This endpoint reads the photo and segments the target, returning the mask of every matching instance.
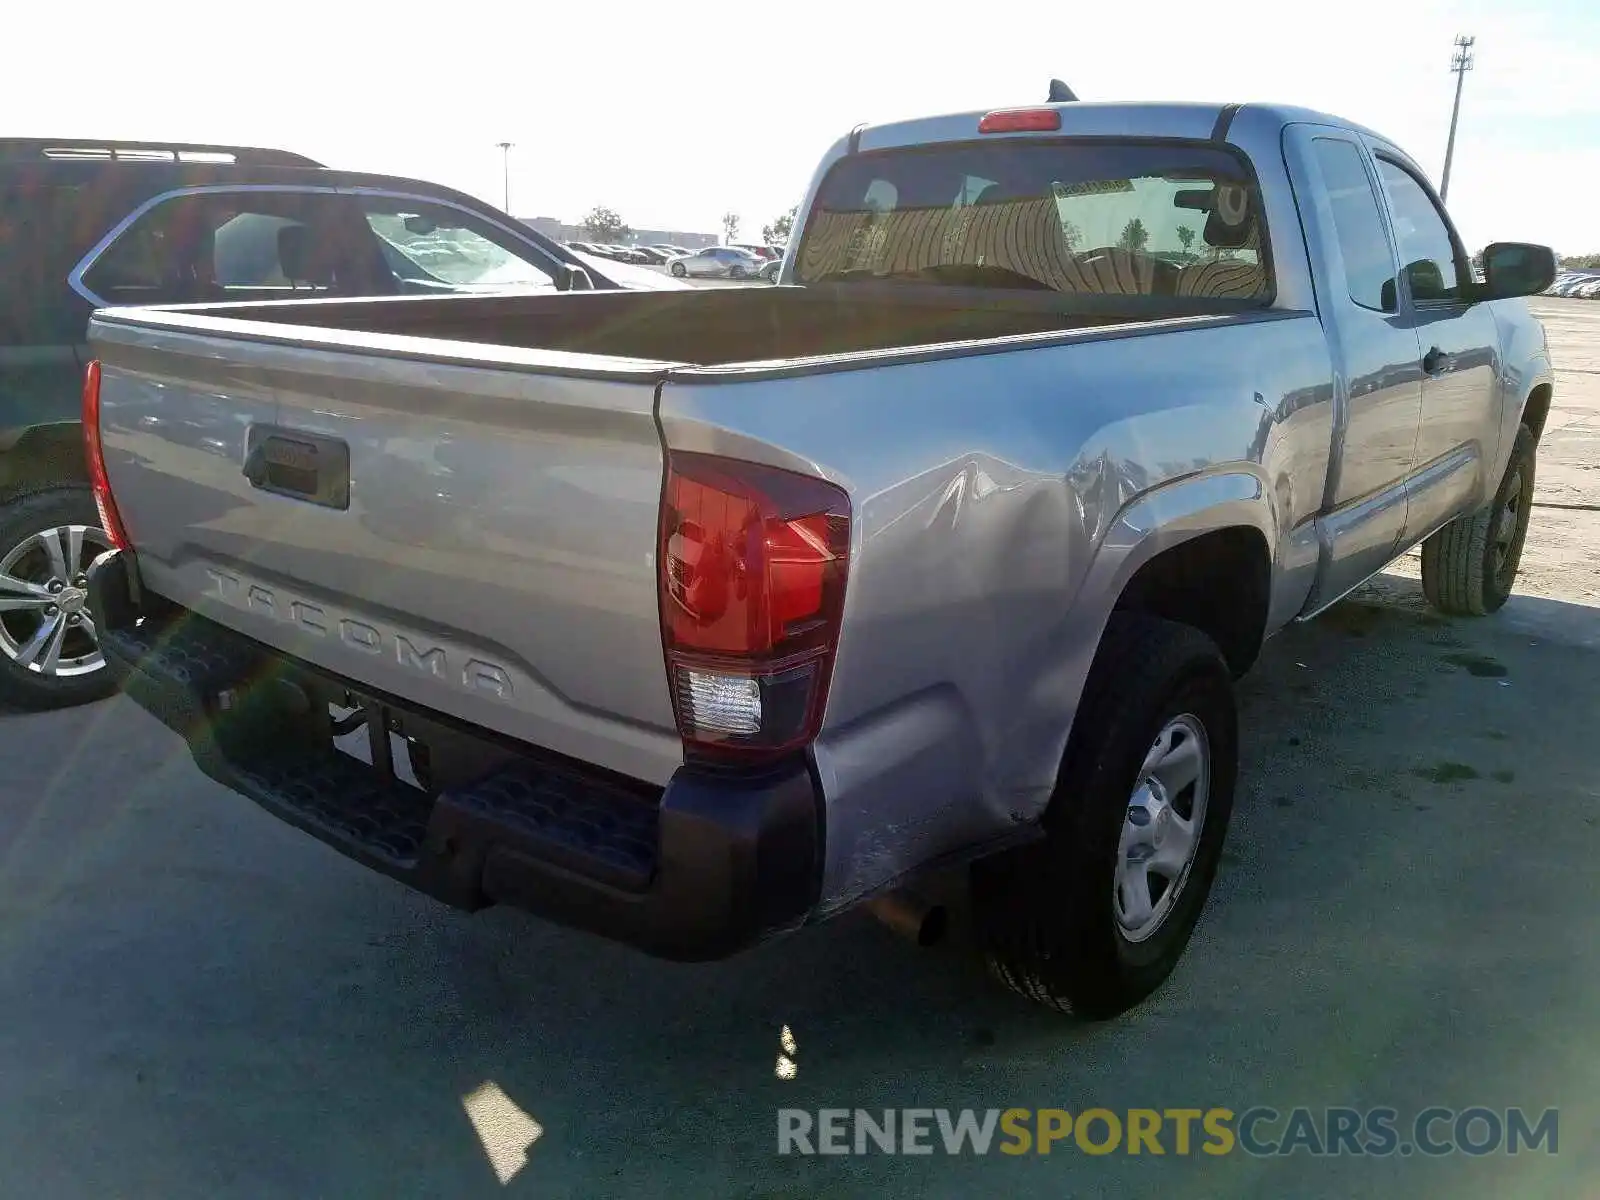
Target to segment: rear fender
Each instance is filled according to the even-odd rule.
[[[1018,819],[1035,820],[1041,817],[1054,792],[1055,782],[1085,683],[1107,623],[1133,576],[1157,555],[1209,532],[1240,527],[1260,531],[1272,556],[1272,591],[1278,591],[1283,573],[1275,512],[1263,480],[1251,471],[1232,470],[1187,477],[1136,498],[1117,513],[1098,547],[1052,647],[1040,649],[1050,669],[1039,672],[1027,701],[1019,708],[1020,728],[1011,745],[1026,755],[1010,791],[1013,813]],[[1305,560],[1304,572],[1308,580],[1316,567],[1314,535],[1297,555]],[[1269,603],[1268,629],[1274,628],[1271,613],[1282,603],[1275,595]]]

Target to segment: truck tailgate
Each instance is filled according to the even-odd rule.
[[[407,353],[411,339],[389,338],[377,352],[283,336],[282,327],[255,325],[245,332],[189,331],[170,318],[113,313],[96,316],[90,338],[102,365],[102,429],[110,481],[146,587],[255,639],[380,691],[640,779],[663,784],[681,761],[663,663],[654,566],[663,462],[653,408],[659,368],[637,362],[596,376],[527,352],[433,342],[426,353]]]

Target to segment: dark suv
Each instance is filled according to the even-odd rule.
[[[661,275],[584,259],[505,214],[465,194],[416,180],[341,172],[289,152],[238,147],[0,138],[0,703],[37,708],[83,702],[114,690],[83,600],[87,565],[107,544],[87,482],[78,421],[86,325],[93,308],[109,305],[446,293],[464,291],[662,286]]]

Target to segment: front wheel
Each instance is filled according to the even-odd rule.
[[[745,269],[740,265],[736,264],[729,267],[728,275],[731,280],[740,280],[744,278],[745,274]]]
[[[976,923],[994,974],[1017,993],[1056,1010],[1094,1019],[1114,1016],[1144,999],[1170,975],[1187,945],[1211,888],[1232,808],[1237,765],[1237,720],[1231,673],[1215,643],[1192,627],[1142,615],[1115,614],[1108,626],[1086,686],[1045,823],[1044,840],[975,864],[972,883]]]
[[[87,607],[87,571],[96,556],[111,547],[109,537],[100,526],[95,503],[87,489],[62,486],[20,497],[0,509],[0,702],[29,709],[64,707],[103,698],[115,691],[116,681],[99,650],[97,631]]]
[[[670,267],[670,272],[674,277],[682,278],[686,276],[687,270],[684,264],[680,262],[673,262]]]
[[[1429,536],[1422,544],[1421,573],[1425,597],[1433,607],[1447,614],[1478,616],[1494,613],[1507,602],[1515,582],[1533,504],[1537,442],[1529,428],[1519,425],[1508,465],[1493,500],[1487,507],[1458,518]]]

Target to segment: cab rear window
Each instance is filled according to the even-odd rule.
[[[1253,178],[1245,162],[1230,151],[1209,144],[1012,138],[850,156],[836,164],[823,181],[797,253],[797,277],[802,283],[896,281],[1113,296],[1169,296],[1266,303],[1273,294],[1266,231]]]

